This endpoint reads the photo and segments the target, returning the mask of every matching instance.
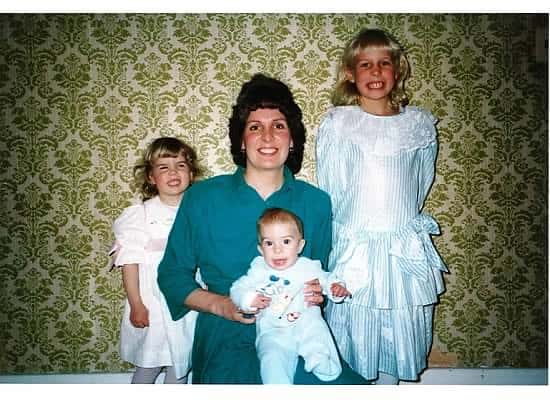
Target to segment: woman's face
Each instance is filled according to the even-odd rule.
[[[263,171],[282,170],[289,153],[289,148],[293,145],[290,132],[286,118],[278,109],[272,109],[265,108],[255,110],[250,113],[246,122],[243,137],[242,148],[245,148],[247,161],[246,165],[247,171]]]

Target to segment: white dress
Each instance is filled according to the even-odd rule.
[[[130,306],[127,299],[121,324],[120,343],[120,355],[122,359],[140,367],[148,368],[173,365],[177,379],[187,375],[191,365],[191,353],[197,312],[191,311],[177,321],[172,320],[163,296],[157,284],[157,268],[163,256],[167,239],[178,208],[161,203],[161,199],[157,196],[140,204],[133,205],[125,209],[115,221],[113,227],[116,241],[112,251],[114,265],[139,264],[139,289],[143,302],[149,311],[150,326],[145,328],[135,328],[130,321]]]
[[[326,316],[343,357],[353,369],[368,379],[376,379],[379,370],[405,380],[416,380],[420,372],[425,368],[432,341],[433,306],[444,289],[442,272],[447,270],[429,236],[440,233],[434,218],[421,211],[434,178],[437,143],[434,117],[428,112],[416,107],[406,107],[396,116],[375,116],[364,111],[358,106],[343,106],[331,109],[321,123],[317,137],[317,174],[319,187],[330,194],[333,207],[333,245],[328,268],[343,278],[352,294],[351,302],[327,305]]]

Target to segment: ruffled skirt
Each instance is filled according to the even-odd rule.
[[[343,358],[357,372],[367,379],[376,379],[379,371],[387,373],[404,380],[417,380],[420,372],[425,368],[432,341],[433,306],[444,289],[442,273],[448,271],[431,241],[430,234],[440,234],[437,224],[433,218],[426,214],[421,214],[406,225],[392,232],[347,232],[344,227],[335,227],[336,246],[331,255],[330,265],[339,276],[343,278],[352,295],[352,299],[340,304],[329,303],[326,310],[326,317]]]

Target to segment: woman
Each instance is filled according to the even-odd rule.
[[[187,193],[181,204],[168,241],[165,254],[158,271],[158,283],[165,297],[173,319],[179,319],[190,310],[200,311],[197,322],[192,360],[193,370],[193,383],[240,383],[261,384],[259,364],[255,349],[255,318],[248,318],[240,312],[228,296],[231,284],[246,272],[252,259],[257,256],[256,221],[266,208],[279,207],[291,210],[302,219],[305,228],[304,237],[307,243],[301,255],[320,260],[326,266],[331,242],[331,204],[327,194],[307,183],[293,178],[300,169],[304,151],[305,135],[301,112],[287,86],[277,80],[256,74],[251,80],[243,85],[229,123],[232,156],[238,167],[234,174],[218,176],[195,184]],[[323,300],[318,282],[312,281],[305,288],[309,304],[318,305]],[[302,359],[296,371],[295,384],[322,384],[313,374],[304,372]],[[356,374],[344,366],[344,373],[335,381],[325,382],[329,384],[352,384],[365,382]],[[200,288],[193,277],[198,267],[208,290]]]

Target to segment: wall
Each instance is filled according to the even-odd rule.
[[[0,373],[119,372],[129,368],[118,358],[117,343],[124,295],[119,273],[108,273],[106,254],[112,241],[111,222],[137,196],[131,184],[131,169],[144,146],[156,136],[176,135],[196,147],[207,177],[234,170],[228,149],[227,118],[241,84],[255,72],[264,72],[288,82],[302,108],[308,133],[305,161],[300,177],[315,184],[314,144],[317,124],[327,109],[337,61],[344,43],[363,26],[382,27],[392,32],[408,50],[414,74],[407,87],[414,104],[429,108],[439,119],[440,152],[437,163],[437,177],[425,208],[440,222],[442,234],[434,240],[451,272],[446,278],[447,290],[436,310],[434,347],[430,359],[431,366],[540,368],[547,366],[547,161],[548,126],[547,97],[547,60],[544,42],[548,35],[548,15],[418,14],[302,14],[114,15],[88,14],[49,15],[2,14],[0,24],[0,286]]]

